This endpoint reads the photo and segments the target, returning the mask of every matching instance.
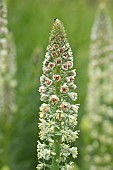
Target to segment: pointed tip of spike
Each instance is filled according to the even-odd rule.
[[[54,18],[54,21],[58,20],[56,19],[58,18]]]
[[[57,18],[55,18],[54,21],[55,21],[53,25],[54,28],[57,29],[61,29],[62,28],[62,24],[60,20]]]
[[[100,2],[99,7],[100,10],[104,10],[106,7],[106,6],[105,2],[101,1],[103,2]]]
[[[57,18],[55,18],[54,21],[56,22],[60,22],[61,24],[61,21]]]

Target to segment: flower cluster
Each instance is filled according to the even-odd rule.
[[[15,55],[15,49],[14,45],[12,41],[12,37],[11,34],[9,34],[7,26],[8,23],[7,18],[7,9],[6,5],[5,0],[1,0],[0,3],[0,114],[7,113],[11,113],[15,111],[16,109],[16,105],[14,101],[14,94],[15,94],[14,90],[17,83],[14,77],[15,75],[16,70]]]
[[[40,131],[39,135],[40,139],[37,146],[38,157],[38,161],[37,170],[43,169],[47,167],[52,170],[61,169],[65,169],[70,166],[67,164],[67,158],[70,154],[73,158],[77,158],[77,147],[72,147],[70,142],[75,142],[78,137],[78,131],[74,129],[77,124],[77,116],[79,104],[75,104],[77,97],[77,93],[75,93],[76,87],[77,87],[74,83],[74,78],[76,75],[76,71],[73,67],[73,58],[72,51],[66,37],[65,31],[63,26],[59,19],[56,19],[53,25],[53,28],[51,32],[49,43],[43,64],[43,73],[40,79],[40,86],[39,90],[41,97],[41,101],[44,103],[40,106],[39,119],[39,123],[38,128],[39,126]]]
[[[88,163],[88,165],[87,169],[94,170],[94,169],[99,170],[111,170],[113,167],[113,160],[112,162],[113,154],[113,100],[113,36],[111,24],[110,20],[105,11],[101,3],[100,10],[100,11],[96,19],[92,32],[91,38],[92,42],[91,47],[91,51],[89,69],[89,82],[87,96],[87,108],[89,119],[89,134],[90,142],[87,148],[86,147],[87,153],[86,158],[85,158]]]

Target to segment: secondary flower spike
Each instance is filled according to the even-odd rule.
[[[9,34],[8,28],[7,23],[8,25],[7,14],[7,10],[6,1],[4,0],[0,0],[0,114],[8,114],[16,111],[17,106],[16,105],[14,99],[15,101],[15,87],[17,84],[17,82],[15,78],[16,69],[15,54],[15,47],[13,43],[11,34]]]
[[[50,36],[49,43],[43,64],[43,73],[40,79],[40,86],[39,90],[41,97],[42,104],[40,107],[39,118],[39,122],[38,126],[40,131],[39,134],[39,138],[37,147],[37,151],[38,161],[37,170],[46,169],[57,170],[61,169],[62,170],[66,170],[71,163],[67,160],[69,156],[76,158],[78,153],[77,148],[72,146],[70,142],[75,142],[78,137],[78,132],[75,128],[77,124],[77,116],[79,104],[75,104],[77,98],[77,94],[75,91],[77,87],[74,83],[74,79],[76,75],[76,71],[73,68],[73,58],[72,51],[66,37],[65,31],[63,25],[59,19],[55,19],[52,30]]]
[[[89,80],[87,96],[87,108],[89,121],[88,126],[89,124],[89,143],[87,143],[86,151],[86,155],[85,159],[87,164],[87,168],[85,169],[96,170],[112,170],[113,168],[113,38],[112,25],[109,17],[107,14],[102,2],[99,7],[99,12],[97,16],[92,30],[91,39],[92,40],[91,45],[90,61],[89,70]]]
[[[17,82],[15,78],[16,69],[15,52],[15,48],[11,34],[10,34],[8,29],[7,10],[7,5],[5,0],[0,0],[0,151],[0,169],[9,169],[10,165],[9,161],[10,153],[10,134],[12,119],[13,118],[12,116],[15,111],[16,111],[17,107],[16,103],[15,102],[15,87],[17,84]]]

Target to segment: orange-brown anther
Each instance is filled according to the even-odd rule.
[[[60,76],[59,75],[55,75],[53,76],[54,80],[58,81],[59,79],[60,81]]]
[[[52,52],[52,56],[55,57],[57,56],[57,53],[56,52]]]
[[[63,61],[59,58],[57,58],[56,62],[57,64],[61,64],[62,62]]]
[[[46,80],[46,84],[49,85],[53,84],[52,83],[52,81],[50,80]]]

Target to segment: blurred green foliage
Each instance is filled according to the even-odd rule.
[[[8,12],[9,28],[13,33],[17,49],[17,64],[18,68],[17,77],[18,83],[17,94],[18,112],[14,115],[12,124],[11,129],[10,164],[11,170],[35,170],[37,163],[36,151],[36,147],[38,135],[38,129],[37,125],[38,119],[38,112],[40,103],[38,91],[39,83],[39,77],[41,74],[41,66],[44,56],[48,42],[49,35],[54,18],[59,18],[64,24],[65,29],[67,30],[67,34],[70,45],[71,45],[74,56],[74,64],[77,70],[76,85],[77,83],[78,89],[77,89],[79,96],[77,102],[81,104],[79,111],[79,115],[78,120],[79,123],[77,128],[80,129],[80,124],[85,113],[84,107],[88,78],[87,73],[89,52],[90,36],[91,29],[93,24],[96,13],[99,0],[33,0],[8,0]],[[83,170],[83,155],[84,147],[83,135],[86,134],[81,131],[80,136],[77,142],[79,153],[78,157],[76,160],[78,166],[80,170]],[[108,12],[111,17],[113,22],[112,10],[113,6],[113,1],[109,0],[107,6],[108,4]],[[83,129],[87,130],[87,122],[84,121]],[[9,170],[7,166],[2,169],[5,170]],[[38,48],[39,50],[35,50]]]

